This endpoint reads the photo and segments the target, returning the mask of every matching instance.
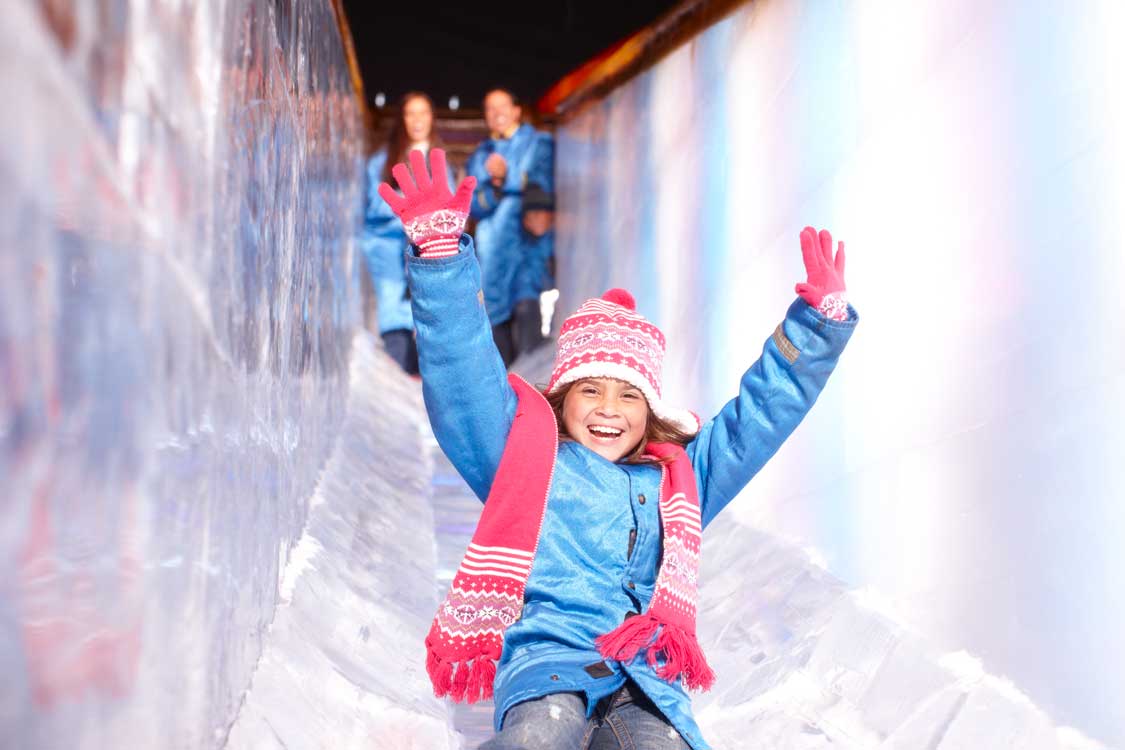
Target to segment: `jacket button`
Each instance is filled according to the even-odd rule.
[[[632,590],[635,590],[635,584],[632,580],[627,583],[627,587]]]
[[[638,502],[642,505],[646,503],[646,496],[643,494],[639,494],[638,497]]]
[[[553,674],[551,676],[550,674],[550,679],[554,681],[558,681],[560,679],[558,674]]]

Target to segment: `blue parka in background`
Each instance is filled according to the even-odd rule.
[[[554,193],[554,177],[555,171],[554,167],[555,149],[554,139],[551,133],[537,131],[537,136],[530,164],[527,174],[526,185],[537,184],[547,193]]]
[[[680,684],[662,681],[643,658],[628,664],[602,660],[593,639],[614,629],[631,613],[645,610],[652,596],[662,548],[659,509],[661,470],[655,466],[613,463],[575,441],[560,441],[537,550],[525,590],[525,603],[521,618],[507,629],[494,687],[495,727],[499,731],[507,711],[520,702],[559,692],[578,692],[586,695],[588,717],[598,702],[631,678],[650,698],[694,750],[708,748],[693,717],[689,698]],[[416,325],[425,404],[436,437],[447,457],[479,498],[486,500],[513,422],[517,400],[493,341],[489,321],[480,300],[481,278],[470,237],[462,235],[459,254],[435,260],[408,255],[407,268]],[[856,324],[854,309],[845,322],[830,320],[798,298],[764,345],[761,357],[744,373],[736,396],[685,446],[697,480],[703,528],[707,527],[785,441],[815,402]],[[738,679],[717,665],[720,679]]]
[[[555,234],[553,229],[536,238],[521,226],[521,259],[513,279],[513,301],[518,303],[523,300],[538,300],[543,291],[554,288],[555,281],[549,267],[554,253]],[[546,193],[554,194],[554,139],[550,134],[542,133],[537,143],[527,181],[527,186],[538,185]]]
[[[553,171],[548,175],[543,173],[543,161],[539,145],[544,139],[549,140],[551,135],[537,131],[529,124],[521,124],[510,138],[489,138],[482,142],[469,158],[466,169],[467,174],[476,177],[478,185],[474,193],[470,211],[476,222],[474,237],[484,281],[483,293],[491,325],[500,324],[510,319],[514,302],[513,285],[522,257],[522,192],[532,178],[550,180],[550,185],[541,185],[545,190],[553,191]],[[493,187],[484,164],[492,153],[498,153],[506,160],[508,167],[505,181],[499,189]]]
[[[552,229],[537,238],[524,230],[522,234],[522,261],[515,274],[513,284],[513,302],[525,300],[538,300],[543,291],[554,288],[555,282],[550,270],[550,261],[554,252],[554,230]]]
[[[368,161],[364,228],[361,237],[361,245],[373,283],[378,305],[377,317],[380,335],[395,330],[412,330],[414,326],[406,281],[404,255],[409,243],[400,220],[378,193],[388,156],[386,146],[376,152]],[[449,184],[454,184],[454,176],[451,170],[448,175]]]

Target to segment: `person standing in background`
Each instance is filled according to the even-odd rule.
[[[361,246],[373,284],[378,306],[378,328],[387,352],[408,374],[417,375],[419,370],[412,315],[406,281],[404,252],[409,243],[400,220],[378,194],[378,185],[383,182],[397,184],[390,169],[395,163],[406,162],[410,151],[419,150],[426,154],[431,148],[442,147],[440,135],[434,130],[434,110],[431,98],[422,92],[408,92],[401,100],[399,115],[392,127],[386,144],[374,153],[367,165],[367,184],[364,228],[361,239]]]
[[[491,135],[470,155],[466,173],[477,180],[470,211],[476,222],[474,238],[481,267],[485,305],[493,331],[494,340],[505,364],[510,365],[521,352],[513,330],[539,325],[539,305],[516,307],[513,291],[522,260],[522,201],[524,190],[533,179],[547,192],[553,192],[553,148],[549,147],[550,135],[535,130],[531,125],[521,123],[522,110],[513,94],[508,90],[497,88],[487,93],[483,101],[484,116]],[[517,319],[526,315],[534,315],[529,323]]]
[[[513,292],[514,303],[512,321],[512,337],[517,351],[521,354],[534,349],[544,342],[541,296],[543,292],[554,288],[554,197],[537,184],[529,184],[524,193],[522,205],[521,262],[514,279]]]

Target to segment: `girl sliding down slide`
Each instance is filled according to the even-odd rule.
[[[707,422],[663,400],[660,380],[666,341],[660,329],[636,312],[633,296],[619,288],[584,303],[561,326],[553,374],[542,392],[506,371],[493,342],[471,238],[462,233],[475,181],[468,177],[453,195],[446,181],[445,153],[435,148],[428,171],[422,152],[410,153],[412,175],[402,163],[392,170],[403,195],[383,183],[379,192],[401,219],[411,241],[407,266],[426,408],[440,446],[485,506],[469,548],[427,636],[427,666],[436,694],[462,702],[494,697],[496,734],[481,750],[580,748],[665,750],[708,747],[695,723],[686,689],[708,690],[716,679],[695,636],[701,533],[778,449],[816,401],[858,321],[845,293],[843,242],[834,254],[831,234],[806,227],[799,235],[808,280],[796,286],[798,297],[764,345],[761,357],[743,374],[738,395]]]

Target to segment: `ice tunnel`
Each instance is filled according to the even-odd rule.
[[[642,311],[669,334],[665,391],[707,416],[725,402],[788,306],[801,266],[796,234],[806,223],[829,227],[848,244],[850,294],[863,322],[810,418],[705,535],[700,638],[720,676],[714,691],[694,699],[698,722],[715,750],[841,748],[895,750],[1099,750],[1125,746],[1125,589],[1118,580],[1125,567],[1125,310],[1120,302],[1125,252],[1115,226],[1125,195],[1125,92],[1119,84],[1125,8],[1113,0],[1076,3],[686,2],[555,89],[561,310],[613,286],[630,286]],[[362,324],[359,233],[365,129],[341,8],[327,0],[11,2],[0,28],[0,233],[0,554],[8,574],[0,578],[0,748],[385,748],[423,750],[473,749],[491,733],[491,706],[453,707],[431,696],[421,642],[481,510],[429,434],[418,383],[400,373]],[[549,353],[516,364],[530,379],[543,381]]]

